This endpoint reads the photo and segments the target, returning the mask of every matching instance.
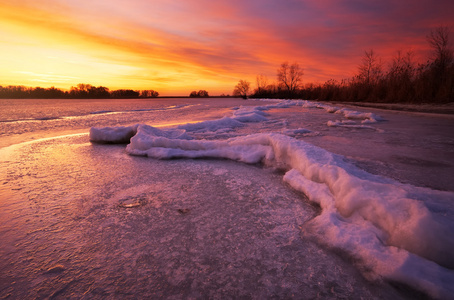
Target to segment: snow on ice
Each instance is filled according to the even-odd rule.
[[[402,184],[393,180],[368,173],[349,163],[342,157],[291,136],[311,132],[303,128],[279,133],[257,133],[220,140],[196,140],[191,134],[199,132],[227,132],[250,122],[262,122],[268,120],[266,110],[295,106],[323,109],[328,113],[343,115],[348,120],[327,122],[328,126],[376,129],[369,125],[383,120],[373,113],[362,113],[315,102],[299,100],[285,100],[268,105],[235,108],[231,117],[191,124],[182,125],[177,128],[163,130],[142,124],[126,127],[91,128],[90,139],[94,142],[122,143],[131,140],[125,149],[129,154],[161,159],[210,157],[230,159],[251,164],[260,163],[273,167],[286,170],[284,180],[293,188],[306,194],[309,200],[320,205],[322,211],[320,215],[312,219],[305,230],[306,235],[314,237],[327,246],[342,249],[361,261],[362,265],[376,276],[404,283],[421,290],[436,298],[448,298],[454,294],[454,272],[448,268],[454,268],[454,237],[451,231],[454,227],[453,212],[445,209],[440,210],[436,203],[453,201],[454,193],[437,191]],[[360,120],[363,125],[356,124],[354,120]]]

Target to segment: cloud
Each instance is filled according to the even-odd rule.
[[[228,93],[239,79],[254,80],[256,74],[264,74],[273,78],[280,63],[284,61],[299,62],[305,70],[304,81],[323,81],[332,78],[339,79],[352,76],[365,50],[373,49],[387,60],[398,50],[412,48],[421,58],[427,52],[428,46],[425,38],[431,27],[441,24],[454,26],[451,13],[454,9],[454,1],[390,1],[329,0],[311,1],[293,0],[283,1],[271,0],[231,1],[191,0],[184,1],[170,0],[124,0],[72,1],[60,0],[10,1],[0,0],[0,22],[11,37],[0,43],[4,49],[19,49],[27,55],[38,55],[37,49],[41,46],[44,52],[49,49],[86,57],[85,65],[94,61],[99,63],[98,71],[91,68],[85,77],[96,76],[107,86],[123,84],[155,85],[157,90],[182,90],[190,87],[193,81]],[[68,68],[68,73],[55,74],[59,76],[73,76]],[[19,40],[28,41],[30,47],[20,44]],[[78,69],[76,77],[83,76],[82,70]],[[20,53],[15,50],[18,61]],[[60,73],[65,68],[56,68]],[[15,34],[20,38],[10,38]]]

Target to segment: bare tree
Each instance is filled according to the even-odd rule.
[[[246,99],[250,89],[250,82],[249,82],[245,80],[240,80],[236,86],[235,87],[233,93],[234,96],[240,96]]]
[[[448,27],[444,26],[439,26],[431,31],[427,38],[428,42],[433,50],[433,61],[430,63],[428,71],[429,82],[431,82],[432,89],[431,96],[439,101],[452,101],[454,97],[454,53],[450,43],[450,31]]]
[[[302,69],[298,63],[294,63],[290,66],[288,62],[283,62],[277,72],[278,83],[282,86],[288,91],[290,95],[293,95],[297,89],[301,86],[302,81],[302,77],[304,73]]]
[[[413,99],[415,93],[413,83],[416,77],[416,66],[414,62],[414,52],[410,50],[404,53],[400,50],[398,50],[392,61],[389,65],[388,72],[384,78],[386,81],[386,97],[387,101],[397,102],[408,101],[408,99]]]
[[[450,33],[449,28],[445,26],[439,26],[431,31],[427,38],[430,45],[434,50],[433,55],[434,63],[444,69],[448,66],[453,62],[453,50],[450,46],[450,36],[449,38]]]
[[[261,74],[256,76],[257,94],[260,94],[266,91],[268,84],[268,78],[264,75]]]
[[[371,85],[377,82],[383,72],[382,67],[383,64],[381,60],[372,49],[369,51],[365,51],[365,55],[362,59],[362,63],[359,67],[359,73],[358,77],[361,81],[367,85]]]
[[[408,81],[412,80],[415,74],[414,52],[410,50],[403,54],[401,50],[398,50],[396,55],[394,56],[392,61],[389,67],[388,75],[387,75],[390,79],[399,81],[404,80],[408,80]]]

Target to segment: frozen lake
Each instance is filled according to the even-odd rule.
[[[0,237],[0,293],[9,298],[166,298],[177,299],[200,298],[298,298],[409,299],[427,294],[435,298],[448,298],[454,291],[454,263],[452,258],[454,218],[454,117],[353,108],[302,101],[265,101],[234,99],[180,99],[87,100],[0,100]],[[91,143],[121,137],[124,129],[132,129],[131,145]]]

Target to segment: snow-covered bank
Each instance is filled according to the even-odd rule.
[[[360,113],[312,102],[301,101],[284,101],[262,106],[237,108],[232,115],[221,119],[192,124],[182,125],[177,128],[164,130],[145,125],[111,128],[91,128],[90,139],[96,142],[114,142],[127,140],[132,135],[126,151],[131,154],[166,159],[177,157],[197,158],[202,157],[225,158],[248,163],[261,163],[288,171],[283,179],[294,188],[305,193],[310,200],[321,205],[322,213],[305,225],[304,230],[307,235],[318,238],[321,243],[344,250],[354,257],[360,259],[365,269],[372,270],[374,274],[390,280],[402,282],[421,290],[436,298],[449,298],[454,292],[454,271],[454,262],[451,253],[454,248],[454,239],[450,233],[454,225],[453,193],[436,191],[401,184],[390,179],[369,174],[346,162],[343,157],[307,143],[278,133],[260,133],[220,140],[196,140],[192,135],[200,132],[223,133],[238,127],[246,126],[250,122],[263,122],[267,120],[265,110],[295,106],[324,109],[328,112],[340,114],[349,119],[359,119],[366,123],[375,123],[382,119],[378,115],[367,113]]]
[[[358,108],[376,108],[386,110],[391,110],[407,112],[425,113],[436,114],[441,114],[454,115],[454,102],[447,103],[443,104],[416,104],[394,103],[379,103],[357,102],[343,102],[342,104]]]

